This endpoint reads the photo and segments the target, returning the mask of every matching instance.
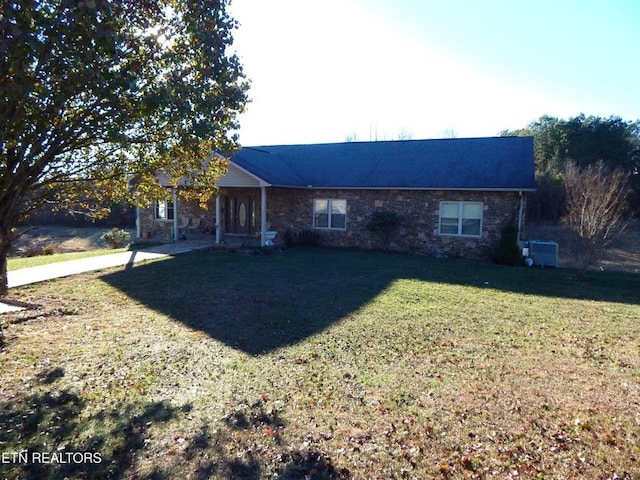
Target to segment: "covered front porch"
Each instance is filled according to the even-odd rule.
[[[137,220],[137,238],[166,243],[204,238],[208,238],[218,245],[271,246],[278,232],[271,229],[271,224],[267,216],[268,202],[267,188],[270,184],[232,164],[227,173],[218,180],[218,195],[204,209],[195,201],[188,201],[181,198],[179,193],[180,185],[172,186],[168,178],[159,177],[161,184],[166,187],[167,194],[164,199],[155,201],[152,208],[138,209]]]
[[[217,244],[235,242],[257,243],[257,246],[265,246],[272,245],[277,234],[276,230],[271,230],[271,224],[267,218],[268,206],[267,188],[272,186],[263,180],[235,165],[231,164],[226,174],[220,178],[217,184],[219,190],[215,200],[215,235]]]

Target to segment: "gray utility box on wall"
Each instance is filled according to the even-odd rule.
[[[532,240],[528,242],[528,256],[533,260],[533,264],[540,266],[558,267],[558,242]]]

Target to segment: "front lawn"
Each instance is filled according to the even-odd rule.
[[[350,250],[296,249],[270,255],[246,256],[207,252],[176,256],[121,271],[98,272],[12,290],[11,295],[24,301],[42,304],[42,308],[3,315],[8,344],[0,356],[0,434],[2,478],[315,479],[533,478],[638,479],[640,470],[640,275],[594,271],[586,280],[576,280],[570,270],[512,268],[467,261]]]

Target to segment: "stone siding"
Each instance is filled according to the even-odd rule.
[[[386,248],[396,251],[485,259],[491,256],[498,244],[502,229],[511,223],[517,224],[520,206],[520,198],[518,192],[444,191],[345,189],[326,190],[320,189],[297,189],[269,187],[267,191],[267,219],[271,224],[271,229],[278,232],[277,243],[282,243],[286,231],[297,232],[313,229],[313,199],[342,199],[347,201],[346,229],[342,230],[314,229],[319,233],[322,244],[329,246],[369,248]],[[482,230],[480,237],[465,237],[439,234],[439,208],[442,201],[453,202],[482,202],[483,208]],[[379,239],[365,228],[370,216],[374,211],[387,211],[402,215],[404,221],[387,245],[382,245]],[[221,188],[222,233],[225,234],[225,200],[227,195],[252,197],[255,201],[255,216],[252,220],[254,231],[259,231],[260,221],[260,189],[254,188]],[[210,202],[208,210],[202,210],[194,203],[179,202],[179,216],[201,216],[203,231],[214,233],[215,226],[215,199]],[[155,220],[153,207],[142,211],[142,233],[149,231],[153,237],[167,237],[173,221]]]
[[[288,230],[297,231],[313,229],[313,199],[343,199],[347,201],[346,230],[333,230],[317,229],[321,236],[323,244],[344,247],[381,248],[380,240],[365,228],[372,212],[387,211],[402,214],[403,222],[386,247],[392,250],[440,255],[459,256],[470,258],[489,258],[499,242],[502,229],[510,223],[517,224],[520,204],[519,193],[513,192],[429,191],[385,190],[331,190],[268,188],[267,193],[268,216],[272,230],[277,230],[281,235]],[[439,209],[441,201],[482,202],[484,210],[481,237],[464,237],[439,234]]]
[[[162,241],[171,241],[170,232],[174,225],[174,220],[155,219],[155,204],[149,207],[140,209],[140,229],[142,238],[151,238]],[[200,218],[199,233],[215,233],[215,203],[211,202],[207,209],[202,209],[199,205],[197,201],[186,201],[178,198],[178,225],[180,226],[180,218]]]

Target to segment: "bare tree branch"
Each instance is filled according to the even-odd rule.
[[[626,216],[627,198],[631,175],[620,167],[610,172],[602,161],[583,167],[578,167],[574,161],[565,163],[564,174],[564,184],[566,192],[566,206],[567,212],[563,220],[576,236],[574,247],[576,256],[580,261],[579,269],[584,274],[589,266],[594,265],[608,247],[623,234],[628,224]]]

